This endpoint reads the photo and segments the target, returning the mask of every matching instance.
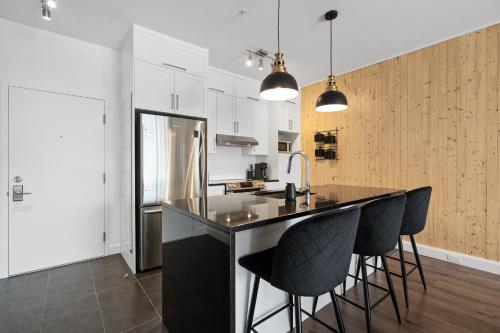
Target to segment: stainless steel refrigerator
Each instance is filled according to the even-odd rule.
[[[136,175],[137,221],[139,221],[137,231],[137,255],[138,269],[142,271],[161,266],[161,201],[205,196],[207,188],[206,145],[206,119],[166,115],[144,111],[137,114],[136,125]]]

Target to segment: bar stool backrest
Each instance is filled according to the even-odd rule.
[[[399,238],[406,199],[406,194],[401,194],[375,200],[362,205],[359,225],[354,248],[354,253],[366,256],[379,256],[384,255],[394,249]]]
[[[431,186],[419,188],[406,192],[407,198],[403,220],[400,235],[414,235],[422,231],[425,226],[432,190]]]
[[[346,279],[349,267],[361,210],[356,205],[352,207],[329,212],[306,219],[294,225],[285,231],[277,245],[273,262],[271,278],[271,284],[280,289],[297,296],[319,296],[332,290]]]

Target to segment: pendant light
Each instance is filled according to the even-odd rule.
[[[316,104],[316,111],[321,112],[332,112],[341,111],[347,109],[348,105],[347,98],[342,92],[338,90],[333,72],[332,58],[333,44],[332,22],[338,15],[337,11],[333,10],[325,13],[325,19],[330,22],[330,74],[328,78],[327,86],[325,90],[318,98]]]
[[[284,64],[283,54],[281,53],[280,44],[280,0],[278,0],[278,52],[276,53],[271,73],[262,81],[260,91],[260,97],[265,100],[274,101],[282,101],[294,98],[298,95],[298,86],[294,77],[288,73]]]

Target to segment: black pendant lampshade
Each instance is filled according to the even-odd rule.
[[[276,53],[271,74],[266,77],[261,84],[260,95],[264,100],[277,101],[282,101],[294,98],[298,95],[298,85],[294,77],[288,73],[284,64],[283,54],[280,50],[279,24],[280,12],[280,0],[278,0],[278,53]]]
[[[336,84],[335,77],[333,74],[332,57],[333,42],[332,33],[332,22],[338,15],[337,11],[333,10],[325,13],[325,19],[330,21],[330,74],[328,78],[327,86],[325,90],[318,98],[316,104],[316,111],[321,112],[332,112],[341,111],[347,109],[348,105],[347,99],[345,95],[339,90]]]

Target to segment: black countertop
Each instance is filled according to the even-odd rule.
[[[164,207],[192,217],[217,229],[228,233],[251,229],[265,225],[333,209],[338,208],[404,192],[404,190],[338,185],[321,185],[312,187],[312,193],[309,205],[305,205],[305,197],[300,197],[294,202],[246,193],[229,194],[222,196],[204,197],[167,201],[163,203]]]

